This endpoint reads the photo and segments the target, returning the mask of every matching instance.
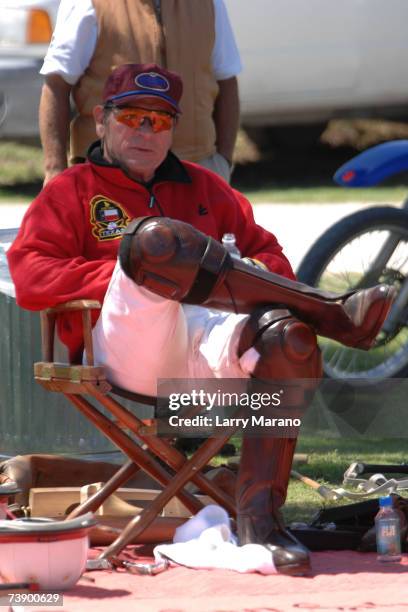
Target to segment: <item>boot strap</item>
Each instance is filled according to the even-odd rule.
[[[222,246],[219,242],[210,237],[208,239],[207,246],[199,265],[199,270],[194,282],[187,295],[183,298],[183,302],[189,304],[201,304],[207,301],[218,284],[222,283],[228,271],[233,268],[233,263],[231,255]]]

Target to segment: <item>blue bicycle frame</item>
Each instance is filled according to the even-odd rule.
[[[408,140],[397,140],[384,143],[373,147],[364,151],[347,162],[338,169],[334,175],[334,181],[341,186],[348,187],[367,187],[376,185],[391,176],[403,171],[408,170]]]

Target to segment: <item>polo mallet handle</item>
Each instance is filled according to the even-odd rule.
[[[305,476],[294,470],[291,470],[291,475],[298,480],[299,480],[310,487],[317,490],[321,485],[316,481],[306,476]]]
[[[301,474],[294,470],[291,470],[291,475],[302,482],[306,485],[315,490],[320,496],[326,500],[336,501],[340,498],[339,494],[327,487],[308,477]]]

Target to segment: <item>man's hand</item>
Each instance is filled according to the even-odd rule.
[[[40,135],[44,154],[44,175],[45,173],[44,185],[67,167],[67,152],[68,132],[70,117],[70,97],[71,85],[65,82],[63,78],[56,74],[51,74],[46,77],[43,87],[40,101],[39,116]]]

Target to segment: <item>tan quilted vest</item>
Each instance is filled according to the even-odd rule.
[[[213,75],[211,57],[215,39],[214,12],[213,0],[161,0],[162,26],[157,20],[153,0],[93,0],[97,18],[99,35],[94,55],[88,68],[72,91],[79,114],[71,123],[71,157],[85,157],[88,146],[97,139],[92,114],[93,107],[100,102],[104,83],[113,68],[124,63],[140,63],[155,62],[182,75],[184,90],[180,105],[183,113],[177,126],[172,150],[183,159],[197,161],[215,153],[215,128],[212,118],[214,102],[218,92],[218,85]]]

